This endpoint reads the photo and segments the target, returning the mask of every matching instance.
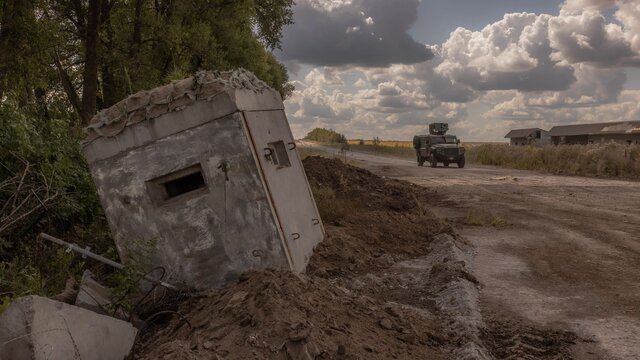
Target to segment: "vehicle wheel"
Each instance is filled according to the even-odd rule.
[[[443,163],[444,167],[448,167],[449,166],[449,162],[445,162]]]
[[[465,164],[465,159],[463,156],[458,162],[458,164],[457,162],[459,168],[464,168]]]
[[[437,161],[435,157],[435,156],[432,155],[430,159],[430,166],[433,168],[437,167]]]
[[[420,156],[418,156],[417,161],[418,162],[418,166],[423,166],[425,161],[424,158],[423,158]]]

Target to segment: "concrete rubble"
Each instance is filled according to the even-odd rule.
[[[107,312],[112,304],[111,300],[112,290],[103,286],[93,279],[93,275],[90,271],[86,270],[83,274],[78,293],[74,305],[103,315],[112,315]],[[122,320],[127,320],[129,316],[122,309],[118,309],[114,316],[115,317]]]
[[[0,316],[0,359],[23,360],[67,360],[71,359],[94,360],[122,360],[131,352],[138,331],[129,323],[74,306],[39,296],[26,296],[15,300]]]

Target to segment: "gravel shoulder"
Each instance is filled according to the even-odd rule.
[[[640,182],[590,178],[557,176],[517,170],[469,166],[464,169],[419,167],[411,161],[350,152],[346,156],[349,162],[382,176],[404,180],[436,190],[439,195],[428,208],[436,214],[449,220],[457,232],[470,242],[476,252],[473,262],[475,274],[482,285],[481,304],[485,321],[491,325],[487,331],[493,333],[492,340],[500,339],[500,330],[512,327],[544,327],[553,331],[571,331],[579,336],[572,349],[572,357],[579,359],[640,359],[640,231]],[[534,331],[527,335],[496,342],[495,347],[528,347],[535,339]],[[469,216],[500,220],[497,227],[491,224],[470,225]]]

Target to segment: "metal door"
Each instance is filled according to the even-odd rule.
[[[315,246],[324,239],[324,231],[301,161],[295,148],[295,143],[283,110],[244,112],[247,129],[265,182],[265,187],[270,196],[279,223],[283,232],[285,247],[289,254],[293,269],[300,272],[304,270]]]

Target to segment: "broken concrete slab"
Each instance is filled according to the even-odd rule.
[[[38,296],[27,296],[15,300],[0,316],[0,359],[23,360],[66,360],[71,359],[94,360],[122,360],[128,355],[133,346],[137,330],[129,323],[71,305]]]
[[[93,275],[88,269],[83,274],[75,302],[76,306],[104,315],[112,315],[117,318],[123,320],[127,320],[129,316],[126,312],[119,308],[115,314],[109,313],[112,306],[111,296],[112,294],[112,290],[100,284],[93,279]]]

